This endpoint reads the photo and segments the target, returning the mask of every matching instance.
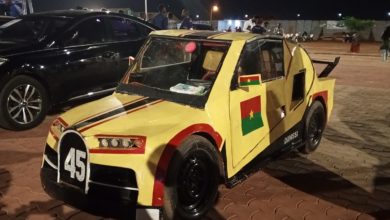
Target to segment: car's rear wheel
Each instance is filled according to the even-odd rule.
[[[325,126],[326,122],[326,118],[325,111],[324,107],[321,102],[317,101],[315,101],[311,106],[306,117],[305,122],[305,143],[300,150],[303,154],[308,154],[316,150],[318,147],[320,143]]]
[[[193,135],[189,138],[179,147],[171,161],[168,172],[164,195],[164,215],[165,219],[198,219],[205,215],[213,206],[217,197],[219,180],[218,154],[214,146],[208,140],[202,137]]]
[[[14,130],[25,130],[36,126],[43,121],[47,112],[48,101],[48,97],[45,89],[40,82],[31,77],[23,75],[15,77],[8,82],[0,92],[0,125],[4,128]]]

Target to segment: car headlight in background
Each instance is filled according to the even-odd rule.
[[[0,58],[0,66],[4,64],[4,63],[8,61],[8,59],[2,58]]]
[[[99,143],[99,148],[97,149],[91,149],[91,152],[96,153],[132,153],[136,154],[139,153],[144,153],[145,150],[146,138],[145,136],[138,136],[112,135],[114,136],[106,135],[96,135],[97,138]]]

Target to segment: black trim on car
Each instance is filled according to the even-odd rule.
[[[231,188],[248,178],[252,174],[256,172],[266,165],[269,162],[275,159],[282,154],[298,148],[303,145],[304,129],[304,125],[303,121],[301,121],[286,132],[280,137],[266,148],[249,163],[243,167],[240,171],[233,176],[229,178],[225,177],[225,183],[228,188]],[[223,148],[222,153],[223,159],[225,164],[227,163],[226,152],[225,148]],[[293,135],[294,137],[293,139],[287,138]]]

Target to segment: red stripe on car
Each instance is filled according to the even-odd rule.
[[[155,174],[154,187],[153,191],[152,206],[163,206],[164,186],[165,180],[170,161],[175,151],[186,138],[195,133],[204,132],[212,136],[217,146],[217,148],[221,148],[222,138],[219,133],[214,130],[210,125],[206,124],[195,124],[188,127],[177,134],[172,138],[166,146],[159,160]]]

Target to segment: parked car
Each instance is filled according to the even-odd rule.
[[[277,154],[296,148],[305,153],[310,153],[319,146],[324,128],[331,114],[333,103],[335,80],[327,77],[337,64],[338,59],[334,62],[315,61],[327,64],[325,70],[317,75],[309,56],[298,44],[288,42],[280,36],[266,36],[248,33],[227,33],[207,31],[169,30],[152,33],[113,95],[75,108],[59,116],[50,127],[41,168],[41,182],[49,195],[79,207],[94,207],[99,203],[103,208],[96,210],[117,215],[115,208],[123,207],[130,210],[147,208],[149,214],[159,218],[161,209],[166,219],[199,219],[214,206],[221,175],[227,186],[231,187],[245,179],[255,165],[268,160]]]
[[[49,108],[71,101],[104,94],[108,94],[112,92],[128,67],[128,56],[135,56],[150,32],[157,28],[137,18],[121,14],[102,12],[90,12],[82,10],[73,11],[56,11],[26,15],[0,26],[0,125],[5,128],[19,130],[31,128],[39,124],[44,118]]]
[[[0,26],[4,24],[4,23],[8,23],[7,22],[12,20],[13,18],[14,20],[14,17],[6,16],[1,16],[0,14]]]

